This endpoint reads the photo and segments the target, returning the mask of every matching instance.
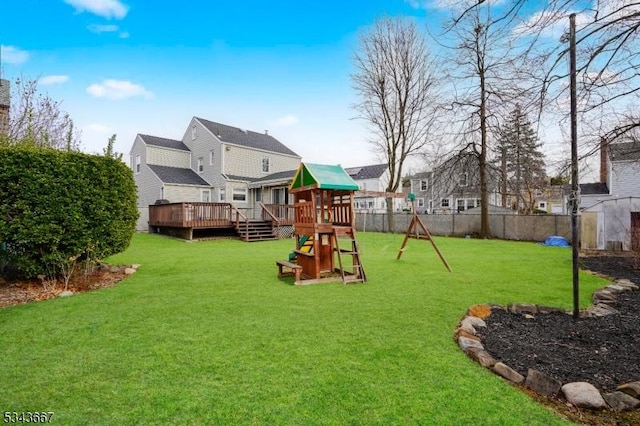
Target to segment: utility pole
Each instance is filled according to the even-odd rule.
[[[571,124],[571,151],[572,155],[571,164],[572,191],[571,189],[572,211],[571,217],[572,235],[572,254],[573,276],[573,319],[579,318],[579,277],[578,258],[579,242],[578,217],[579,197],[578,170],[577,131],[577,104],[576,81],[576,55],[575,14],[570,14],[569,46],[570,60],[570,100],[571,116],[570,120]]]

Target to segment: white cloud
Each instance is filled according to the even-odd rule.
[[[77,12],[88,12],[108,19],[112,18],[121,19],[125,17],[129,8],[119,0],[63,0],[68,4],[74,7]]]
[[[121,33],[120,31],[119,37],[125,39],[129,38],[130,37],[130,33],[126,31],[122,31]]]
[[[141,96],[148,99],[153,97],[152,92],[148,91],[141,85],[133,83],[129,81],[123,80],[108,79],[100,83],[96,83],[91,85],[86,89],[88,93],[95,97],[113,100],[118,100]]]
[[[23,63],[27,61],[29,57],[29,53],[14,46],[5,46],[0,46],[1,52],[1,57],[3,62],[10,64],[19,64]]]
[[[513,33],[517,36],[532,34],[539,32],[542,36],[558,40],[566,33],[568,33],[569,25],[569,20],[568,18],[571,13],[576,13],[576,27],[579,28],[587,24],[593,17],[586,13],[579,13],[568,11],[564,14],[551,14],[542,12],[538,12],[530,16],[526,22],[521,23],[515,27]]]
[[[299,118],[293,115],[289,114],[281,117],[277,119],[273,122],[273,125],[279,127],[287,127],[291,126],[295,124],[299,121]]]
[[[49,75],[38,79],[38,83],[42,85],[62,84],[63,83],[67,82],[69,80],[69,76],[65,75]]]

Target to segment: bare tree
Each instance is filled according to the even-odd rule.
[[[14,83],[14,89],[11,96],[10,112],[7,132],[0,140],[0,144],[7,145],[32,145],[38,147],[46,147],[64,150],[79,150],[79,136],[68,113],[61,110],[61,103],[38,91],[37,80],[29,80],[17,79]]]
[[[402,171],[408,157],[421,151],[430,142],[429,135],[436,120],[436,92],[437,86],[435,66],[429,57],[424,37],[420,34],[412,21],[400,18],[385,18],[376,22],[370,31],[364,34],[360,39],[359,48],[354,57],[355,72],[351,76],[354,89],[360,100],[354,107],[359,112],[359,117],[367,121],[374,136],[371,142],[374,149],[388,163],[389,181],[386,192],[396,192],[402,181]],[[393,207],[393,198],[387,198],[387,206],[389,230],[394,231]]]

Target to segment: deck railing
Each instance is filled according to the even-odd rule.
[[[261,203],[261,218],[264,220],[272,220],[276,217],[280,225],[293,225],[294,222],[295,212],[294,206],[289,204],[265,204]]]
[[[240,227],[242,223],[244,226],[244,240],[248,242],[249,240],[249,231],[248,233],[249,226],[249,222],[246,216],[235,206],[231,206],[235,214],[235,227],[238,232],[240,232]]]
[[[232,210],[233,206],[229,203],[186,202],[155,205],[149,205],[149,226],[159,226],[185,228],[206,228],[229,227],[233,227]]]

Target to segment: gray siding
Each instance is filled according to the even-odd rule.
[[[201,201],[201,190],[204,188],[200,187],[183,185],[176,185],[166,184],[164,190],[165,198],[173,202],[197,202]]]
[[[158,199],[162,199],[162,183],[155,174],[151,171],[147,165],[147,146],[138,135],[137,136],[130,152],[131,167],[133,171],[134,178],[138,191],[138,207],[143,208],[154,203]],[[141,155],[141,168],[139,173],[136,172],[136,156]]]
[[[182,141],[191,151],[191,161],[189,167],[198,173],[198,159],[202,157],[204,171],[198,174],[213,186],[220,187],[224,184],[224,180],[222,176],[222,167],[221,146],[220,141],[195,119],[192,119],[189,124],[183,136]],[[214,154],[214,159],[213,164],[210,164],[209,157],[211,150]],[[195,139],[192,138],[192,127],[196,127]]]
[[[640,163],[632,161],[621,161],[612,163],[611,171],[610,192],[613,197],[635,196],[640,196]]]
[[[191,161],[189,152],[182,151],[153,146],[147,146],[147,153],[146,151],[147,159],[146,164],[158,165],[181,168],[191,168]]]
[[[253,178],[261,178],[270,174],[296,169],[300,163],[300,158],[276,153],[251,149],[235,145],[225,144],[224,157],[224,169],[223,173],[231,175],[241,176]],[[263,158],[269,158],[269,172],[262,172],[262,162]]]

